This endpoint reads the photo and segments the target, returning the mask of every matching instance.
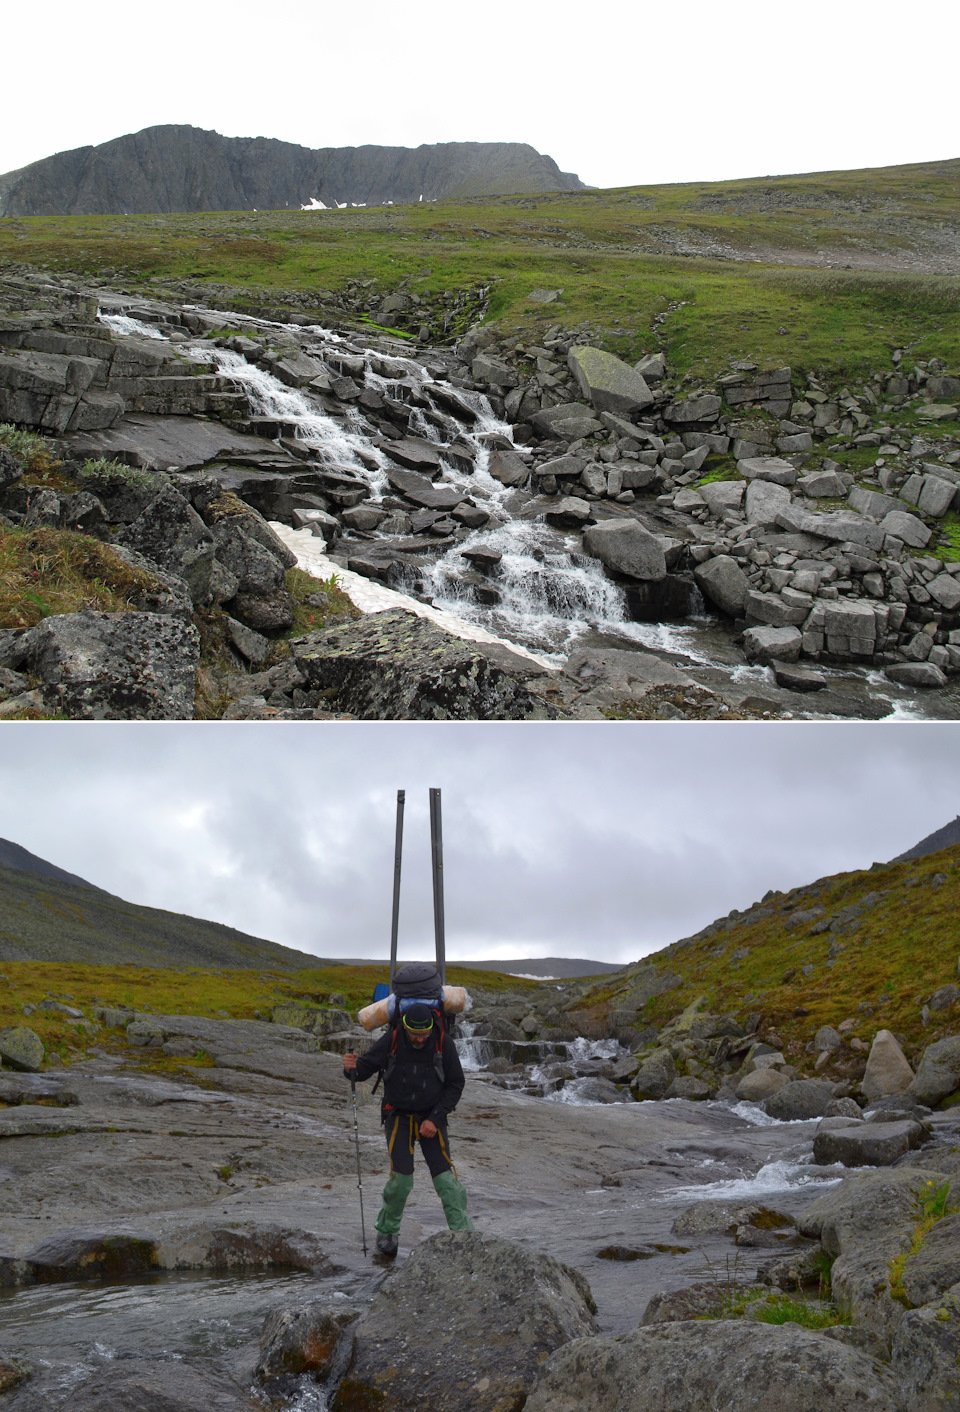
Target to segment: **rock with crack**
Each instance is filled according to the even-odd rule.
[[[545,1358],[564,1343],[593,1334],[595,1308],[587,1282],[580,1273],[547,1255],[501,1239],[476,1232],[447,1232],[422,1242],[411,1254],[406,1265],[383,1286],[355,1331],[351,1363],[332,1403],[333,1412],[358,1412],[374,1407],[397,1410],[416,1407],[421,1412],[501,1412],[522,1406]]]
[[[309,687],[334,696],[337,709],[366,720],[454,720],[541,719],[550,713],[528,688],[528,681],[545,673],[538,665],[500,645],[460,640],[424,619],[398,609],[337,625],[292,642],[290,650]]]
[[[581,395],[589,399],[596,411],[628,415],[642,410],[651,405],[654,399],[643,377],[637,370],[610,353],[590,346],[575,345],[568,354],[568,367],[576,379]]]

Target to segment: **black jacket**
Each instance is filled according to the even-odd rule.
[[[389,1030],[364,1054],[358,1057],[355,1077],[362,1081],[377,1073],[384,1073],[384,1108],[413,1113],[437,1124],[455,1109],[466,1082],[454,1042],[448,1034],[444,1034],[439,1057],[443,1073],[442,1080],[437,1070],[436,1027],[424,1046],[418,1049],[409,1042],[401,1024],[397,1031],[395,1052],[392,1056],[393,1031]],[[346,1078],[352,1076],[345,1070]]]

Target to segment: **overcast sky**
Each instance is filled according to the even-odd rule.
[[[485,0],[484,5],[422,0],[415,7],[379,0],[353,5],[287,0],[268,6],[243,0],[220,6],[168,0],[159,8],[111,0],[51,0],[38,7],[10,3],[3,8],[4,121],[0,127],[0,173],[63,150],[97,143],[158,123],[185,123],[235,136],[267,136],[311,146],[402,145],[464,140],[529,142],[594,186],[725,178],[902,163],[960,156],[956,102],[957,0],[928,0],[916,13],[882,0],[809,0],[800,8],[749,0],[689,0],[682,6],[652,0],[538,3],[534,0]]]
[[[439,725],[406,724],[272,725],[5,724],[0,731],[0,835],[128,900],[208,918],[321,956],[388,956],[396,790],[407,790],[400,950],[409,959],[433,953],[427,789],[442,788],[448,956],[456,960],[562,955],[625,963],[675,940],[765,893],[891,858],[952,819],[960,808],[960,726],[955,724]]]

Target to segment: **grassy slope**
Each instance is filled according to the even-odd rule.
[[[10,960],[107,962],[113,963],[271,967],[289,970],[311,962],[309,956],[221,925],[123,901],[118,898],[19,870],[0,867],[0,961]]]
[[[287,289],[315,296],[318,306],[352,279],[371,279],[383,293],[407,279],[409,291],[429,295],[493,280],[489,317],[528,340],[558,320],[569,327],[588,319],[605,345],[631,357],[659,346],[653,319],[667,315],[658,330],[674,369],[708,376],[736,357],[848,375],[888,365],[892,349],[960,364],[960,278],[924,272],[954,267],[960,221],[960,161],[905,167],[729,182],[465,200],[434,205],[323,212],[253,212],[131,217],[43,217],[0,221],[0,261],[21,261],[94,275],[110,266],[135,287],[150,278],[225,284],[249,291],[252,302]],[[563,288],[562,301],[544,308],[526,298],[536,287]]]
[[[83,1024],[56,1012],[37,1009],[25,1016],[23,1005],[36,1007],[47,997],[83,1010],[86,1022],[93,1022],[93,1008],[101,1004],[163,1014],[181,1014],[239,1019],[269,1018],[273,1006],[283,1001],[302,999],[314,1004],[344,1004],[352,1012],[370,1001],[375,983],[388,980],[389,968],[386,961],[381,967],[341,965],[286,971],[275,969],[240,969],[160,968],[137,965],[87,964],[75,961],[55,962],[4,962],[0,974],[0,1028],[24,1024],[38,1033],[49,1053],[68,1063],[84,1057],[91,1042],[124,1049],[121,1031],[92,1033]],[[449,983],[487,991],[515,990],[519,994],[536,991],[539,984],[497,973],[450,966],[447,974]],[[169,1060],[153,1051],[136,1051],[127,1056],[136,1064],[177,1070],[191,1061]]]
[[[805,1051],[819,1026],[855,1019],[853,1034],[868,1043],[881,1026],[903,1037],[908,1058],[915,1064],[927,1044],[960,1030],[960,1004],[932,1014],[924,1027],[920,1010],[935,990],[957,980],[959,943],[956,921],[960,905],[960,844],[923,858],[820,879],[806,888],[769,898],[770,917],[732,919],[713,936],[676,943],[643,960],[683,976],[684,985],[647,1003],[640,1024],[664,1023],[701,996],[706,1009],[719,1013],[762,1013],[762,1025],[778,1031],[791,1061],[808,1070],[814,1058]],[[815,920],[789,929],[790,912],[822,907],[826,918],[876,892],[880,899],[846,930],[811,935]],[[618,986],[615,980],[593,987],[584,998],[584,1008],[600,1015]],[[939,874],[947,880],[934,889],[931,880]]]

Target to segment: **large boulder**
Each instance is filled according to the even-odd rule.
[[[213,530],[216,558],[237,580],[237,591],[244,594],[267,596],[284,586],[285,567],[278,557],[247,532],[244,517],[234,516],[215,523]]]
[[[608,570],[628,577],[649,581],[658,581],[665,578],[667,571],[664,550],[658,537],[646,530],[636,519],[618,519],[603,521],[584,530],[583,541],[585,551],[600,560]]]
[[[767,1100],[765,1106],[768,1115],[782,1121],[807,1120],[823,1116],[828,1105],[834,1098],[834,1085],[824,1080],[812,1079],[802,1079],[789,1082]]]
[[[960,1036],[949,1036],[927,1047],[923,1055],[915,1078],[904,1091],[917,1102],[932,1107],[960,1089]]]
[[[92,720],[169,720],[193,718],[200,635],[191,621],[164,613],[83,613],[49,616],[25,635],[20,644],[29,670],[40,678],[44,704],[72,718]]]
[[[397,1412],[409,1408],[424,1412],[503,1412],[522,1407],[544,1360],[560,1346],[595,1333],[594,1306],[587,1282],[579,1272],[540,1252],[480,1232],[445,1232],[418,1245],[403,1268],[383,1285],[354,1334],[351,1362],[332,1402],[332,1412]]]
[[[650,1057],[641,1064],[631,1083],[631,1088],[635,1097],[639,1100],[658,1100],[664,1098],[667,1092],[677,1075],[674,1061],[670,1050],[665,1047],[655,1051]]]
[[[901,1166],[870,1172],[845,1181],[822,1195],[801,1213],[796,1222],[801,1235],[819,1239],[825,1251],[836,1258],[831,1271],[833,1295],[839,1305],[847,1304],[857,1325],[889,1344],[903,1314],[903,1305],[890,1294],[891,1261],[909,1252],[911,1234],[917,1226],[917,1207],[923,1196],[949,1179],[944,1173],[924,1167]]]
[[[527,719],[545,716],[547,710],[528,691],[526,681],[545,672],[531,661],[498,645],[461,640],[409,612],[395,610],[345,622],[291,642],[291,654],[310,688],[335,693],[336,709],[366,720],[400,720]]]
[[[744,631],[743,640],[745,656],[749,662],[756,662],[768,665],[774,661],[794,662],[798,660],[802,644],[802,634],[797,626],[754,626]]]
[[[119,541],[186,581],[194,604],[204,604],[210,601],[214,559],[214,544],[211,532],[197,513],[172,485],[166,485],[134,521],[121,532]]]
[[[913,1412],[942,1412],[946,1409],[960,1407],[960,1284],[933,1301],[905,1312],[897,1328],[892,1347],[891,1368],[903,1406]]]
[[[791,492],[785,485],[774,483],[759,478],[750,481],[746,492],[745,503],[746,522],[749,524],[771,529],[777,525],[777,517],[791,505]]]
[[[770,1098],[790,1081],[774,1067],[753,1070],[740,1080],[735,1089],[737,1099],[758,1103]]]
[[[879,1030],[873,1040],[860,1090],[866,1099],[872,1100],[900,1093],[907,1089],[914,1079],[913,1072],[895,1036],[889,1030]]]
[[[641,410],[651,405],[654,399],[642,375],[636,370],[612,354],[593,347],[575,345],[568,353],[568,366],[577,381],[581,393],[599,411],[627,414]]]
[[[45,1053],[43,1043],[34,1031],[24,1026],[11,1026],[0,1031],[0,1058],[6,1066],[23,1072],[37,1072],[41,1069]]]
[[[488,470],[491,476],[506,487],[520,487],[526,485],[530,477],[530,467],[516,452],[498,448],[492,452],[489,459]]]
[[[774,1326],[747,1321],[696,1320],[647,1326],[618,1339],[594,1338],[565,1345],[547,1361],[524,1412],[710,1412],[843,1412],[860,1407],[875,1412],[894,1412],[896,1404],[875,1370],[873,1360],[856,1349],[795,1324]]]
[[[747,592],[751,585],[738,561],[729,555],[718,555],[697,566],[694,572],[694,578],[704,597],[725,613],[732,617],[742,616]]]
[[[921,1124],[909,1118],[894,1121],[862,1123],[854,1122],[850,1126],[822,1128],[816,1134],[813,1148],[815,1161],[821,1165],[841,1164],[847,1167],[873,1167],[890,1166],[912,1149],[917,1147],[929,1137]]]

